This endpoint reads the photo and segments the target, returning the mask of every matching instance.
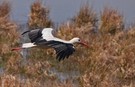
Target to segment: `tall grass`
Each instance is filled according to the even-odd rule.
[[[88,3],[86,4],[82,6],[81,6],[79,11],[72,19],[73,23],[77,26],[75,27],[88,26],[86,25],[96,26],[98,21],[98,20],[97,16],[95,12],[92,8],[93,7],[90,7]]]
[[[8,87],[11,86],[11,83],[13,86],[17,83],[12,84],[13,82],[13,79],[12,82],[10,78],[6,78],[9,76],[6,74],[10,73],[11,75],[17,73],[19,68],[20,62],[20,58],[21,58],[18,52],[12,53],[14,52],[11,52],[12,47],[17,46],[19,42],[19,36],[17,30],[17,26],[14,22],[10,20],[10,16],[11,8],[10,3],[6,2],[4,2],[0,4],[0,69],[3,69],[3,72],[1,71],[0,73],[2,73],[4,74],[0,74],[0,86],[4,87]]]
[[[10,8],[11,8],[9,3],[8,2],[4,2],[0,4],[0,49],[1,47],[0,52],[0,56],[1,60],[0,64],[2,68],[3,66],[6,70],[10,70],[8,69],[12,67],[10,66],[13,66],[17,63],[19,55],[15,54],[17,53],[12,53],[11,51],[11,47],[15,45],[17,45],[18,41],[19,37],[18,39],[18,34],[16,30],[17,29],[17,25],[13,22],[10,20],[10,10],[11,12]]]
[[[124,19],[122,15],[116,10],[108,7],[105,7],[101,13],[101,23],[100,30],[103,34],[103,32],[107,33],[107,32],[111,34],[114,34],[120,31],[124,28]]]
[[[29,17],[29,22],[28,23],[30,28],[33,29],[37,28],[52,27],[53,25],[53,23],[49,17],[49,9],[47,7],[43,6],[41,1],[40,0],[36,0],[33,4],[32,2],[31,9],[31,11]]]

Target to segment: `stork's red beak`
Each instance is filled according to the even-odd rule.
[[[84,41],[82,41],[79,43],[87,47],[88,48],[89,48],[88,43]]]

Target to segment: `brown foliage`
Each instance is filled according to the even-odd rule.
[[[116,10],[111,8],[105,7],[102,13],[101,14],[101,20],[100,31],[103,33],[107,33],[114,34],[120,31],[124,28],[124,24],[123,21],[124,23],[123,16]]]
[[[98,20],[97,17],[96,13],[93,11],[92,7],[89,6],[89,4],[86,4],[82,6],[79,11],[73,18],[72,20],[73,22],[76,26],[77,27],[86,26],[84,25],[89,25],[89,24],[95,27],[97,23]]]
[[[0,4],[0,56],[1,60],[0,63],[0,67],[4,67],[6,71],[10,70],[8,69],[16,65],[17,63],[19,58],[19,54],[15,53],[13,53],[11,52],[11,48],[17,44],[19,37],[18,39],[17,25],[13,22],[10,20],[10,13],[9,15],[10,11],[10,7],[11,8],[9,3],[7,2],[2,2],[4,3]]]
[[[29,26],[31,29],[40,28],[49,27],[53,26],[53,22],[50,20],[49,15],[49,11],[46,7],[41,4],[43,3],[39,0],[36,0],[31,6],[31,12],[29,18],[29,23],[28,21]]]

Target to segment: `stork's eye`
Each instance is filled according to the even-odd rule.
[[[82,40],[79,39],[78,41],[80,42]]]

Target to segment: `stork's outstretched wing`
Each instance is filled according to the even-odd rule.
[[[35,42],[37,42],[41,39],[47,40],[47,41],[54,38],[53,33],[53,29],[51,28],[46,28],[42,29],[38,29],[26,31],[21,34],[24,35],[26,33],[28,33],[29,38],[33,44],[34,41]]]
[[[64,58],[68,58],[71,54],[72,55],[75,50],[72,44],[69,44],[57,41],[51,40],[53,41],[50,41],[46,42],[46,45],[55,49],[57,55],[56,58],[57,59],[60,61],[66,59]]]
[[[42,38],[42,30],[40,29],[34,29],[36,30],[32,30],[28,33],[29,39],[32,41],[30,42],[35,42]]]

